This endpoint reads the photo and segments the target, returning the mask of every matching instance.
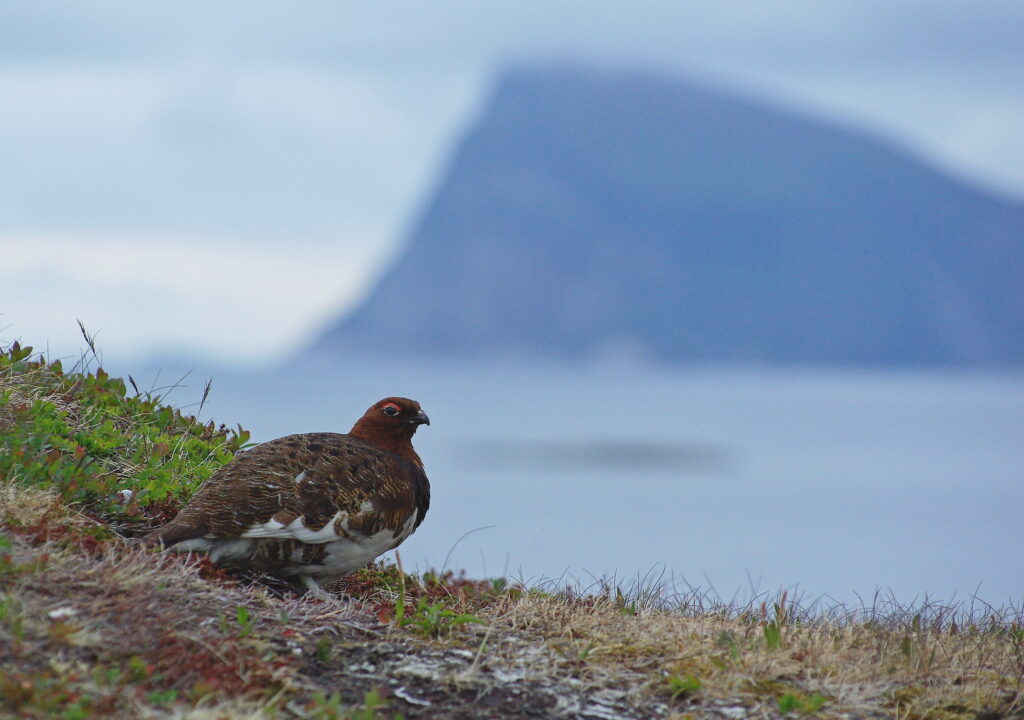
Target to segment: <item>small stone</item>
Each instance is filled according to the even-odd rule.
[[[495,679],[502,683],[513,683],[521,681],[525,678],[525,674],[521,671],[515,672],[516,671],[511,672],[496,667],[493,671],[493,675]]]
[[[393,694],[411,704],[421,706],[429,706],[433,704],[428,700],[419,698],[412,696],[403,685],[392,690]]]

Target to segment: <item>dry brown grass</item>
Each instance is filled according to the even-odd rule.
[[[265,600],[258,593],[213,584],[201,578],[202,565],[147,554],[121,541],[94,541],[95,522],[63,507],[52,492],[27,490],[6,484],[0,491],[1,526],[9,545],[0,579],[0,680],[6,705],[24,717],[73,717],[134,716],[157,710],[160,692],[191,693],[194,701],[209,702],[205,697],[243,696],[255,685],[272,687],[278,680],[275,668],[265,666],[233,637],[225,639],[209,624],[228,608],[248,605],[257,619]]]
[[[408,586],[433,602],[448,592],[461,612],[473,612],[484,624],[463,625],[437,637],[379,621],[378,612],[394,600],[394,589],[351,586],[362,598],[327,603],[277,596],[259,585],[243,587],[204,564],[142,551],[120,539],[95,540],[97,522],[64,507],[56,493],[0,484],[0,534],[8,540],[0,583],[0,711],[28,718],[152,717],[241,718],[272,717],[353,718],[369,692],[379,690],[384,704],[363,717],[604,717],[779,717],[788,706],[792,716],[977,719],[1020,716],[1024,686],[1024,637],[1017,616],[968,615],[939,608],[923,613],[804,615],[784,601],[776,606],[661,608],[610,592],[590,596],[516,588],[475,596],[456,583]]]
[[[765,617],[723,617],[721,612],[689,613],[657,609],[632,615],[612,601],[526,596],[503,612],[489,617],[497,656],[502,655],[501,637],[531,638],[556,650],[582,681],[594,689],[618,687],[636,704],[669,698],[680,688],[670,678],[694,678],[700,689],[679,692],[673,709],[699,713],[713,707],[741,707],[750,712],[778,715],[780,698],[791,694],[797,701],[817,695],[827,700],[815,714],[820,717],[881,715],[900,718],[953,717],[1008,717],[1020,713],[1024,676],[1024,639],[1002,621],[969,625],[967,629],[922,629],[920,619],[890,618],[889,628],[877,621],[810,619],[782,622],[777,646],[767,641],[765,627],[774,624]],[[511,649],[505,660],[526,672],[540,675],[550,672],[544,660],[531,666],[530,655]]]

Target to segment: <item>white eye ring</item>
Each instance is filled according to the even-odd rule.
[[[393,416],[398,415],[399,411],[394,405],[388,405],[383,408],[383,412],[389,416]]]

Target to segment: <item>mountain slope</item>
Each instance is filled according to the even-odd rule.
[[[674,79],[560,67],[516,70],[503,75],[479,120],[466,135],[401,255],[362,304],[319,337],[313,351],[327,357],[369,348],[461,355],[533,354],[578,358],[624,351],[674,361],[1020,365],[1024,358],[1024,207],[968,187],[865,135]]]

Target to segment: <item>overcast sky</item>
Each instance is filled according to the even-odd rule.
[[[567,59],[695,76],[871,131],[960,177],[1005,195],[1024,199],[1024,3],[938,0],[788,0],[763,3],[655,1],[384,3],[112,2],[32,2],[0,6],[0,341],[20,339],[68,355],[80,347],[75,317],[99,332],[101,347],[123,361],[158,353],[191,354],[227,361],[265,363],[292,351],[329,318],[358,299],[399,243],[463,127],[471,122],[496,72],[511,62]]]

